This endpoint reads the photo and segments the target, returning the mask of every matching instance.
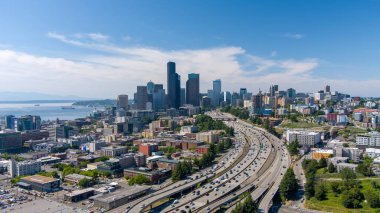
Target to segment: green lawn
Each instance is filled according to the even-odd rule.
[[[369,207],[369,205],[364,201],[361,203],[362,207],[357,209],[349,209],[345,208],[342,204],[341,195],[338,195],[338,197],[335,197],[330,188],[329,186],[328,191],[327,199],[322,201],[318,201],[318,200],[314,198],[310,198],[312,199],[306,201],[305,206],[306,207],[310,209],[312,209],[329,212],[344,213],[373,213],[380,213],[380,208],[374,209]],[[362,188],[362,192],[369,188],[372,188],[371,184],[371,180],[365,180],[361,181]],[[377,192],[380,193],[380,189],[376,189]]]
[[[310,128],[321,127],[322,125],[314,123],[300,122],[291,122],[287,123],[282,123],[280,126],[280,127],[285,128]]]

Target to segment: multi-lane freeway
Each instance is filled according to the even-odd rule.
[[[264,212],[268,212],[273,197],[277,191],[282,178],[286,170],[290,165],[290,157],[282,142],[277,138],[263,130],[228,114],[213,111],[208,113],[212,118],[222,120],[226,125],[234,127],[237,140],[235,148],[230,150],[226,155],[218,161],[217,165],[194,174],[186,180],[179,181],[163,188],[153,193],[113,210],[112,212],[143,212],[151,209],[151,205],[174,195],[178,198],[158,208],[151,210],[162,212],[188,212],[190,208],[194,212],[213,212],[223,206],[227,208],[227,212],[231,211],[241,199],[241,195],[247,192],[251,193],[252,197],[259,203],[259,211]]]

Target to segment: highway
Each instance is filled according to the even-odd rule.
[[[252,136],[255,134],[246,134],[243,132],[249,144],[251,144],[251,148],[248,155],[244,159],[242,162],[233,168],[224,176],[222,176],[223,180],[216,180],[208,184],[197,190],[193,191],[193,194],[188,195],[187,197],[183,197],[177,204],[173,204],[170,209],[169,207],[162,212],[170,212],[173,210],[181,211],[190,208],[194,211],[196,211],[210,203],[226,195],[231,192],[239,189],[240,188],[251,187],[247,181],[253,174],[259,170],[263,163],[268,157],[271,151],[267,151],[271,145],[266,141],[261,142],[255,137]],[[237,123],[233,123],[236,132],[242,131],[244,127],[240,125],[239,127]]]
[[[194,190],[192,194],[184,196],[169,207],[165,208],[162,212],[170,212],[187,211],[192,208],[192,212],[211,212],[226,204],[235,204],[241,194],[252,191],[252,197],[256,200],[263,196],[262,200],[260,203],[263,209],[267,212],[270,206],[271,201],[281,181],[283,175],[290,164],[290,158],[281,141],[262,129],[254,127],[252,125],[238,119],[227,119],[231,116],[224,114],[210,114],[215,119],[226,120],[226,124],[234,127],[236,132],[244,135],[248,143],[251,144],[252,153],[248,155],[244,162],[240,164],[244,168],[234,168],[229,172],[239,172],[232,176],[226,177],[223,183],[210,182],[198,190]],[[258,150],[252,147],[257,147],[258,144]],[[231,205],[230,212],[234,205]]]
[[[234,167],[246,157],[250,151],[249,147],[250,145],[244,140],[243,135],[237,134],[238,142],[234,149],[230,150],[220,161],[219,159],[217,166],[207,169],[201,171],[196,174],[192,175],[189,179],[185,180],[179,181],[167,187],[161,189],[151,194],[122,206],[112,210],[111,212],[119,212],[126,209],[126,212],[141,212],[156,202],[182,192],[183,191],[189,189],[194,188],[200,183],[204,182],[208,179],[220,176],[227,173],[230,169],[229,168]]]
[[[112,212],[118,212],[126,210],[126,212],[142,212],[150,209],[151,205],[159,201],[174,195],[181,195],[178,199],[170,201],[163,206],[152,210],[162,212],[188,212],[190,208],[194,212],[213,212],[222,206],[228,206],[227,212],[231,211],[240,200],[239,196],[247,192],[251,193],[253,199],[259,201],[259,212],[268,212],[274,195],[277,191],[282,178],[290,164],[290,158],[288,153],[282,142],[277,138],[263,130],[228,114],[216,112],[211,112],[207,114],[216,119],[222,120],[226,125],[234,127],[237,140],[235,148],[231,150],[218,161],[217,165],[199,172],[193,175],[186,180],[179,181],[161,189],[151,194],[111,211]]]

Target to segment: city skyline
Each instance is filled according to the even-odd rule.
[[[166,62],[171,61],[176,62],[178,75],[182,76],[181,88],[186,88],[186,78],[189,73],[200,73],[200,92],[204,93],[211,88],[213,80],[221,79],[223,83],[222,91],[238,91],[242,86],[250,92],[267,91],[270,85],[280,85],[281,89],[294,88],[298,91],[313,92],[320,90],[326,85],[331,85],[332,90],[357,96],[378,96],[379,83],[378,60],[379,53],[374,44],[380,32],[376,27],[379,19],[375,9],[378,2],[370,1],[360,4],[353,1],[344,5],[338,2],[324,2],[326,7],[321,7],[322,3],[314,1],[306,3],[291,1],[292,7],[270,1],[266,3],[251,2],[246,4],[238,3],[232,5],[216,2],[196,2],[192,4],[169,1],[155,5],[144,2],[115,2],[106,6],[99,1],[94,1],[90,4],[68,1],[64,3],[43,1],[38,3],[24,2],[26,10],[19,7],[16,1],[2,1],[0,9],[0,24],[3,28],[0,37],[0,91],[21,92],[25,91],[61,95],[74,95],[87,98],[113,98],[120,94],[127,94],[132,98],[137,85],[144,85],[151,80],[156,83],[162,83],[166,90]],[[192,14],[192,19],[181,15],[185,7],[187,15]],[[172,8],[173,14],[164,13],[167,8]],[[73,17],[64,16],[69,9]],[[226,18],[224,14],[230,15],[231,19]],[[330,23],[332,17],[336,22]]]

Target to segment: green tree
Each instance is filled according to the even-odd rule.
[[[128,185],[132,186],[132,185],[136,184],[140,185],[150,183],[150,179],[147,177],[141,174],[137,174],[139,175],[134,176],[128,180]]]
[[[331,182],[330,185],[331,189],[335,196],[339,196],[337,195],[341,193],[340,188],[340,183],[338,182]]]
[[[51,177],[55,178],[59,178],[58,172],[57,171],[53,171],[52,173],[51,171]]]
[[[376,189],[380,188],[380,187],[377,181],[373,180],[372,182],[371,180],[371,186],[375,189]]]
[[[360,206],[360,204],[364,197],[359,188],[357,187],[353,187],[355,188],[352,188],[343,192],[341,199],[342,199],[342,204],[347,208],[359,208]]]
[[[245,200],[242,202],[238,203],[236,207],[232,211],[232,213],[254,213],[258,212],[258,207],[256,202],[254,201],[253,201],[252,197],[249,193],[245,193],[247,194],[244,194]]]
[[[85,188],[92,186],[93,184],[92,180],[85,178],[84,178],[80,180],[78,184],[80,187]]]
[[[328,172],[330,173],[334,173],[335,171],[335,167],[331,162],[328,166]]]
[[[354,171],[352,169],[348,168],[343,168],[340,172],[341,178],[345,181],[353,180],[356,179],[356,175]]]
[[[321,158],[319,161],[319,168],[323,168],[327,167],[327,162],[326,158]]]
[[[364,196],[366,200],[372,209],[373,208],[379,208],[380,206],[380,197],[379,193],[375,191],[376,190],[369,188],[371,189],[369,189],[364,192]]]
[[[288,169],[285,174],[282,180],[281,181],[279,189],[281,198],[284,202],[287,198],[288,199],[294,195],[298,188],[298,184],[293,169]]]
[[[326,199],[327,189],[325,185],[326,184],[321,183],[323,184],[320,184],[317,188],[316,186],[315,193],[315,198],[320,201],[323,200],[325,200]]]
[[[219,153],[223,153],[224,151],[225,145],[223,141],[219,141],[219,142],[216,147],[216,152]]]
[[[299,143],[297,139],[289,143],[289,145],[287,147],[290,154],[291,155],[293,156],[298,154],[299,152]]]

